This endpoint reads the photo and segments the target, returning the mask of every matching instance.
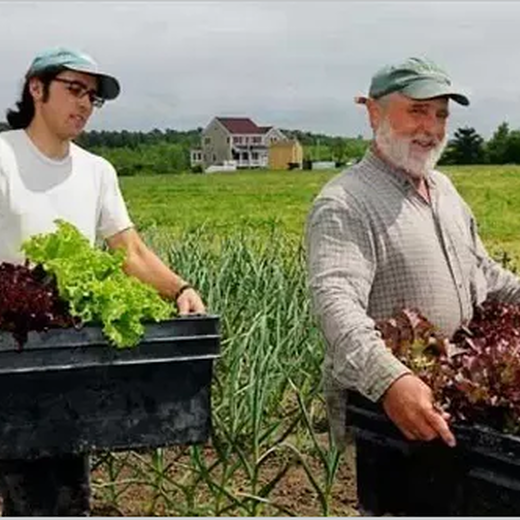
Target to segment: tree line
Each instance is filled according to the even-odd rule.
[[[487,142],[473,127],[462,127],[457,129],[453,137],[450,141],[442,159],[442,163],[447,164],[520,164],[520,129],[511,130],[507,122],[502,122]]]
[[[203,127],[185,131],[154,129],[148,132],[123,130],[119,131],[93,130],[83,132],[75,141],[88,150],[103,156],[114,164],[120,175],[135,175],[159,173],[178,173],[190,171],[190,150],[200,146]],[[462,165],[467,164],[520,164],[520,129],[512,130],[507,122],[503,122],[487,142],[473,127],[461,127],[456,130],[446,149],[440,164]],[[370,142],[361,136],[351,137],[333,136],[305,131],[284,129],[283,131],[288,137],[297,138],[304,148],[304,161],[332,161],[338,166],[359,160],[364,154]],[[8,124],[0,122],[0,131],[8,129]]]
[[[119,131],[95,130],[85,131],[75,140],[77,144],[94,153],[101,155],[111,162],[121,176],[144,175],[158,173],[180,173],[190,171],[190,150],[201,146],[202,127],[186,131],[152,129],[148,132],[123,130]],[[288,138],[297,138],[304,148],[304,161],[333,161],[340,166],[351,160],[361,159],[370,142],[359,136],[355,138],[348,138],[298,130],[281,130]],[[0,122],[0,131],[9,129],[8,124]]]

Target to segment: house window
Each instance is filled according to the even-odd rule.
[[[249,137],[246,137],[244,138],[245,144],[249,143]]]
[[[213,154],[213,162],[216,162],[216,158],[217,159],[215,154]]]
[[[257,161],[259,157],[259,154],[256,152],[252,152],[252,160]]]
[[[241,144],[242,142],[242,137],[240,136],[234,136],[233,138],[233,142],[236,144]]]
[[[206,137],[204,141],[206,143],[204,144],[209,144],[211,143],[211,139],[210,137]]]
[[[230,141],[230,139],[231,138],[227,137],[226,141],[229,145]]]
[[[257,136],[256,136],[252,138],[252,142],[256,144],[261,143],[261,137]]]

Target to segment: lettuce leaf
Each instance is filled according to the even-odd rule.
[[[59,296],[68,303],[70,314],[79,318],[84,323],[94,322],[102,325],[104,334],[111,343],[118,347],[128,347],[136,345],[144,333],[144,323],[151,321],[161,321],[172,317],[174,313],[173,306],[161,298],[156,289],[125,273],[123,267],[125,256],[123,250],[107,251],[91,246],[87,238],[71,223],[56,219],[57,231],[50,233],[35,235],[23,243],[22,250],[29,261],[42,267],[46,272],[55,276]]]
[[[443,337],[427,319],[414,309],[406,309],[390,318],[376,323],[388,348],[431,388],[437,404],[449,413],[455,421],[484,424],[500,431],[517,435],[520,431],[520,305],[487,301],[475,309],[472,320],[456,332],[452,338]]]

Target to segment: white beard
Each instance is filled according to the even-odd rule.
[[[416,179],[424,178],[435,166],[442,155],[447,145],[448,139],[447,135],[440,142],[429,134],[422,132],[418,133],[411,137],[399,137],[395,133],[386,117],[375,131],[375,141],[378,148],[383,155],[392,163],[397,167],[403,169],[412,177]],[[421,153],[411,149],[412,141],[417,140],[427,143],[434,142],[436,146],[430,150]]]

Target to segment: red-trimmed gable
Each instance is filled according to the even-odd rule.
[[[258,127],[251,119],[247,118],[216,117],[216,119],[232,134],[261,134],[265,133],[262,129],[262,127]]]

